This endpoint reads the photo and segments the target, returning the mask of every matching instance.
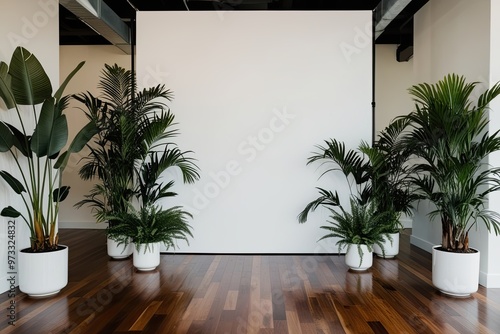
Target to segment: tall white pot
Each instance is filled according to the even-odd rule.
[[[362,257],[360,257],[358,250],[358,245],[354,244],[350,244],[347,251],[345,255],[345,262],[348,267],[352,270],[359,271],[367,270],[372,266],[373,262],[373,252],[369,250],[366,245],[360,245],[362,252]]]
[[[459,297],[466,297],[478,290],[480,261],[480,252],[476,250],[474,253],[456,253],[439,250],[440,246],[434,246],[432,253],[432,279],[433,285],[443,293],[449,295]]]
[[[119,245],[118,242],[108,237],[107,240],[107,250],[108,256],[109,256],[115,259],[123,259],[129,257],[133,252],[133,243],[131,242],[130,241],[124,244],[123,243]]]
[[[392,258],[399,254],[399,244],[400,234],[398,233],[390,233],[389,236],[391,237],[392,241],[385,235],[384,236],[384,243],[383,243],[385,254],[382,251],[381,247],[376,244],[373,245],[373,252],[379,257],[388,258]]]
[[[60,249],[55,251],[35,253],[25,252],[21,250],[18,255],[18,259],[19,289],[30,296],[37,298],[48,297],[56,294],[68,284],[68,247],[64,245],[59,245]]]
[[[136,245],[133,249],[133,263],[134,267],[140,271],[150,271],[155,269],[159,265],[160,261],[160,242],[156,242],[158,243],[140,244]]]

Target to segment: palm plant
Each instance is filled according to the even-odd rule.
[[[159,186],[155,183],[161,173],[169,167],[178,167],[182,173],[184,182],[193,183],[199,176],[197,169],[189,155],[189,151],[183,152],[170,140],[178,135],[178,130],[174,128],[174,116],[164,102],[172,99],[172,92],[161,85],[149,88],[136,92],[136,85],[132,72],[115,65],[105,65],[98,87],[103,93],[99,99],[88,92],[74,97],[86,107],[85,112],[88,118],[97,124],[99,131],[89,148],[90,152],[89,156],[83,159],[84,163],[80,171],[81,178],[85,180],[98,179],[85,199],[77,203],[78,207],[88,205],[92,207],[97,221],[102,222],[129,210],[131,201],[139,190],[144,201],[153,202],[160,198],[172,195],[167,189],[172,185]],[[139,186],[133,181],[138,177]]]
[[[369,182],[370,178],[369,171],[369,165],[361,154],[355,150],[346,150],[345,144],[335,139],[331,139],[325,142],[326,146],[317,145],[318,152],[316,152],[307,160],[307,165],[320,161],[324,164],[329,164],[328,169],[321,174],[320,177],[330,172],[340,172],[344,175],[349,186],[351,198],[362,204],[366,204],[369,200],[370,194]],[[340,200],[337,190],[333,191],[318,187],[320,195],[317,199],[311,201],[299,215],[298,219],[301,224],[307,221],[309,213],[316,210],[320,205],[330,209],[341,206]]]
[[[320,226],[330,232],[321,238],[339,237],[340,239],[337,243],[340,253],[342,246],[347,245],[349,250],[352,244],[356,244],[360,260],[361,267],[363,252],[361,245],[366,245],[371,252],[374,243],[379,245],[385,257],[385,252],[383,244],[383,235],[387,232],[388,216],[387,212],[377,212],[376,207],[376,202],[372,199],[373,195],[371,185],[372,169],[368,160],[357,150],[346,150],[344,143],[331,138],[329,141],[325,141],[326,146],[316,146],[320,150],[308,159],[308,164],[319,161],[330,166],[320,177],[326,173],[338,171],[342,173],[349,184],[350,193],[350,214],[342,205],[337,191],[332,191],[322,188],[318,188],[320,196],[308,204],[298,217],[300,223],[307,222],[308,214],[321,206],[325,207],[331,212],[330,216],[334,222],[328,221],[333,226]]]
[[[325,142],[326,146],[316,146],[320,150],[308,159],[308,164],[319,161],[330,166],[321,176],[327,173],[337,171],[342,173],[348,182],[350,191],[350,197],[362,204],[373,202],[378,212],[384,213],[388,220],[386,224],[386,233],[396,233],[400,226],[399,220],[401,213],[411,213],[412,203],[419,197],[410,189],[409,175],[410,171],[407,162],[410,152],[401,149],[402,132],[408,123],[402,120],[395,122],[382,131],[378,140],[371,146],[363,141],[356,150],[346,150],[344,143],[334,139]],[[307,219],[308,213],[315,210],[320,205],[330,208],[341,206],[338,193],[318,187],[320,195],[317,199],[309,203],[299,215],[299,222],[304,223]]]
[[[460,252],[469,252],[469,231],[481,220],[489,231],[500,232],[500,216],[486,208],[487,195],[500,189],[500,167],[487,165],[488,155],[500,149],[499,130],[490,135],[488,131],[488,103],[500,94],[500,85],[497,84],[480,95],[475,106],[470,100],[477,83],[467,83],[464,77],[451,73],[435,84],[424,83],[413,86],[409,90],[416,103],[416,110],[408,115],[398,118],[408,123],[408,131],[402,140],[404,148],[416,155],[421,160],[412,167],[412,182],[418,194],[433,203],[436,209],[429,213],[431,220],[439,215],[442,228],[442,248],[449,251]]]
[[[377,141],[371,146],[363,141],[356,150],[346,150],[344,143],[334,139],[325,142],[326,146],[317,146],[318,151],[308,159],[308,164],[319,161],[329,166],[320,177],[329,172],[341,172],[347,181],[350,189],[350,200],[351,210],[356,210],[357,218],[373,218],[377,227],[366,221],[369,232],[374,234],[366,240],[360,237],[363,232],[357,227],[346,228],[348,223],[355,224],[353,216],[349,216],[340,201],[337,191],[333,191],[322,188],[318,188],[320,196],[308,204],[298,217],[300,223],[307,221],[308,214],[321,205],[331,211],[331,218],[338,222],[335,228],[336,237],[343,234],[339,247],[349,242],[347,241],[364,242],[374,241],[378,246],[385,237],[392,245],[393,241],[391,234],[398,232],[401,227],[400,218],[402,213],[411,213],[412,203],[419,198],[410,187],[410,169],[407,162],[410,152],[402,149],[402,135],[408,121],[400,120],[394,122],[381,132]],[[385,257],[385,250],[383,246],[378,251]],[[361,252],[360,244],[357,251]]]
[[[371,146],[364,142],[359,146],[359,150],[367,157],[370,171],[370,197],[376,204],[377,211],[386,213],[389,224],[387,224],[387,233],[396,233],[401,229],[400,217],[402,213],[411,214],[412,204],[420,198],[412,189],[410,179],[410,166],[408,162],[411,152],[402,148],[402,134],[408,123],[405,119],[393,121],[392,123],[379,133],[379,137]]]
[[[66,166],[70,154],[80,151],[95,133],[96,129],[92,121],[83,127],[65,152],[61,152],[68,142],[68,123],[63,111],[67,108],[69,97],[62,95],[66,85],[84,64],[80,63],[69,75],[56,92],[52,96],[52,88],[50,80],[43,67],[35,56],[23,47],[17,47],[14,52],[9,67],[5,62],[0,62],[0,96],[9,110],[14,109],[17,115],[19,126],[0,121],[0,152],[8,152],[15,162],[18,178],[6,170],[0,171],[0,175],[17,195],[21,196],[26,211],[25,214],[9,205],[0,212],[2,216],[14,218],[21,217],[29,225],[31,252],[39,252],[58,249],[58,237],[56,226],[60,202],[66,198],[69,192],[69,187],[60,185],[62,173]],[[35,121],[34,131],[30,131],[30,117]]]

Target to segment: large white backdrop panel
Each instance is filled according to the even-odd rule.
[[[162,82],[175,92],[175,99],[170,105],[178,121],[181,134],[177,141],[182,150],[193,150],[203,175],[195,185],[176,184],[175,189],[180,195],[163,203],[167,205],[180,204],[193,214],[194,237],[189,244],[179,242],[179,252],[261,253],[300,253],[335,252],[334,240],[316,241],[324,234],[320,227],[328,217],[326,210],[317,210],[304,225],[298,223],[297,216],[306,204],[317,197],[316,186],[338,189],[344,200],[348,201],[348,189],[343,177],[328,176],[317,180],[322,171],[315,166],[306,166],[307,159],[316,145],[331,137],[345,141],[348,147],[355,147],[363,140],[371,140],[371,112],[371,12],[139,12],[137,19],[137,75],[139,86],[149,86]],[[178,179],[178,172],[166,176]]]

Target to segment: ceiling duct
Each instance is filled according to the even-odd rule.
[[[60,0],[59,3],[74,14],[79,19],[104,38],[127,54],[131,54],[131,34],[129,26],[102,0]]]
[[[381,0],[375,9],[375,40],[383,33],[385,29],[404,9],[412,0]]]

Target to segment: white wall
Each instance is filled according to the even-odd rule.
[[[58,21],[58,2],[54,0],[26,0],[21,2],[17,1],[2,1],[0,15],[0,60],[9,64],[12,53],[19,44],[33,52],[43,65],[52,82],[53,88],[57,89],[59,81],[58,69],[59,57],[58,46],[59,42]],[[7,265],[7,228],[9,219],[0,216],[0,292],[8,291],[7,272],[9,271]],[[21,210],[23,204],[1,180],[0,185],[0,200],[1,208],[11,205]],[[26,224],[20,219],[16,219],[17,228],[18,226],[16,244],[18,250],[29,246],[29,234]],[[0,161],[0,169],[15,171],[14,163],[6,154],[2,154]],[[13,121],[12,112],[5,112],[5,106],[0,101],[0,119],[9,122]]]
[[[491,0],[490,22],[491,26],[490,33],[490,86],[500,81],[500,0]],[[500,237],[493,234],[489,234],[485,236],[488,245],[487,252],[483,252],[482,255],[488,270],[487,274],[483,271],[481,277],[481,281],[485,286],[500,287],[500,263],[499,259],[500,253]],[[490,131],[494,131],[500,129],[500,99],[496,98],[490,105],[490,109],[494,111],[490,113]],[[496,212],[500,212],[500,193],[496,192],[491,195],[489,208]],[[490,159],[490,163],[495,166],[500,166],[500,153],[496,152]]]
[[[410,86],[415,83],[413,69],[413,58],[406,62],[397,62],[396,57],[396,51],[397,45],[385,45],[376,45],[375,67],[376,79],[376,111],[375,124],[377,132],[381,130],[395,117],[407,113],[413,109],[413,103],[407,91]],[[98,94],[96,87],[99,75],[105,63],[111,64],[116,63],[126,68],[130,68],[130,56],[126,55],[114,46],[60,46],[60,80],[63,80],[79,61],[86,60],[85,66],[71,82],[65,93],[77,93],[89,90],[94,94]],[[66,228],[105,228],[103,224],[96,224],[89,208],[82,208],[77,210],[72,206],[87,194],[91,187],[91,182],[81,180],[78,176],[78,160],[83,152],[72,157],[64,174],[64,182],[72,187],[68,199],[61,204],[60,215],[60,226]],[[141,80],[140,85],[149,87],[168,80],[168,70],[159,66],[148,67],[147,73]],[[81,124],[84,120],[83,113],[75,109],[80,107],[79,103],[73,102],[67,112],[71,131],[73,124]],[[406,227],[411,227],[411,219],[405,220]]]
[[[371,137],[371,12],[173,12],[168,13],[138,12],[137,67],[139,80],[153,67],[168,73],[167,86],[173,88],[176,97],[171,107],[180,124],[181,134],[178,141],[182,149],[194,150],[203,178],[193,186],[177,185],[180,195],[176,202],[185,205],[194,215],[193,225],[195,236],[190,245],[180,244],[180,251],[209,252],[293,252],[308,253],[319,251],[317,241],[324,233],[318,227],[326,222],[326,212],[317,212],[304,226],[297,223],[297,216],[307,203],[318,196],[315,186],[331,187],[332,181],[341,194],[347,195],[347,188],[342,178],[317,181],[320,171],[314,166],[305,167],[307,159],[316,145],[331,137],[344,140],[350,148]],[[162,38],[150,39],[158,31],[176,31]],[[331,244],[322,243],[323,251],[336,250]]]
[[[490,5],[494,2],[498,11],[498,1],[482,0],[478,1],[436,0],[428,3],[415,15],[415,38],[414,69],[417,82],[435,82],[448,73],[456,73],[465,76],[468,81],[477,81],[483,83],[477,87],[482,91],[499,76],[497,60],[499,55],[498,34],[498,24],[489,15],[495,15]],[[500,287],[500,266],[493,261],[500,253],[499,247],[493,244],[499,239],[489,235],[484,226],[479,225],[477,230],[471,231],[470,239],[471,245],[482,252],[480,283],[488,287]],[[426,214],[430,208],[421,207],[414,220],[413,228],[412,243],[429,251],[432,245],[441,243],[441,228],[438,219],[431,224]],[[500,128],[500,123],[499,119],[491,118],[490,131]],[[494,194],[490,201],[490,208],[495,209],[497,201],[498,194]],[[498,106],[498,100],[491,107]]]
[[[375,119],[375,130],[377,134],[386,127],[395,117],[407,114],[414,109],[414,104],[407,90],[415,83],[413,68],[413,58],[406,62],[398,62],[396,58],[396,53],[397,45],[391,44],[380,44],[375,46],[375,100],[376,104]],[[403,215],[400,220],[404,228],[412,228],[413,217]]]
[[[109,45],[95,45],[93,46],[60,46],[60,74],[61,82],[70,73],[79,62],[86,61],[85,65],[73,79],[67,87],[65,94],[76,94],[88,91],[95,96],[99,96],[99,91],[97,88],[98,79],[105,64],[117,64],[130,70],[131,56],[124,54],[119,48]],[[88,194],[92,186],[92,181],[84,181],[80,179],[78,172],[81,166],[80,159],[89,152],[85,149],[71,157],[63,175],[63,183],[72,187],[67,199],[61,203],[59,221],[60,227],[69,228],[106,228],[105,224],[96,224],[90,208],[84,207],[78,209],[74,208],[74,204],[83,199],[85,194]],[[70,131],[70,138],[74,137],[84,123],[88,122],[81,109],[83,105],[75,100],[73,100],[66,112]]]
[[[414,105],[408,92],[408,88],[415,84],[413,69],[413,58],[406,62],[398,62],[396,59],[396,53],[397,45],[391,44],[380,44],[375,46],[375,100],[376,104],[375,127],[377,133],[384,129],[394,117],[407,114],[414,109]]]

